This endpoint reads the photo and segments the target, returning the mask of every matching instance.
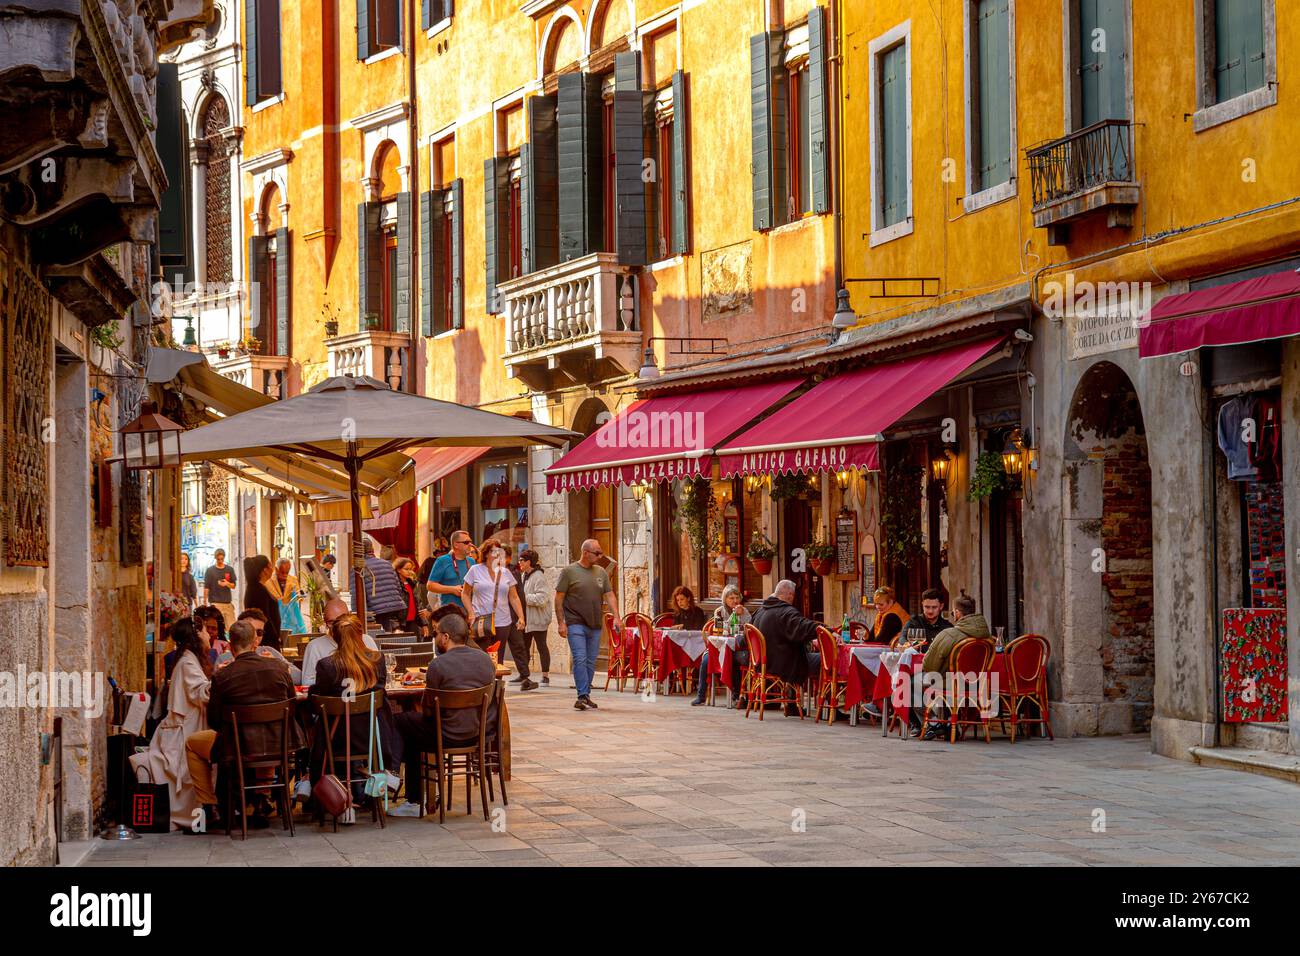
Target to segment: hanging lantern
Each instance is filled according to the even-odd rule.
[[[939,483],[946,484],[951,468],[951,460],[948,452],[945,450],[936,457],[932,459],[931,464],[932,475],[935,482]]]
[[[836,474],[837,484],[842,492],[847,491],[853,474],[852,470],[848,469],[842,469]]]
[[[1002,453],[1002,458],[1005,472],[1009,475],[1019,475],[1021,470],[1021,464],[1023,456],[1018,437],[1019,432],[1014,432],[1008,439]]]
[[[180,436],[183,430],[182,426],[158,413],[156,403],[144,403],[140,416],[121,428],[124,464],[129,471],[155,470],[178,467],[181,463]]]

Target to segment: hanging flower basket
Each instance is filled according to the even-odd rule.
[[[771,572],[774,561],[770,558],[748,558],[749,562],[757,574],[762,575],[766,575]]]
[[[833,560],[829,558],[814,558],[810,560],[810,565],[814,572],[821,576],[826,576],[830,575],[833,569]]]

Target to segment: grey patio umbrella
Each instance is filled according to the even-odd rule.
[[[181,456],[184,461],[294,456],[346,473],[350,500],[353,541],[361,541],[360,492],[378,491],[390,484],[409,462],[402,449],[432,446],[477,446],[504,447],[542,443],[557,448],[578,435],[570,431],[479,409],[393,390],[383,383],[368,377],[339,376],[325,380],[305,393],[231,416],[181,434]],[[353,561],[357,612],[365,619],[364,590],[358,563]]]

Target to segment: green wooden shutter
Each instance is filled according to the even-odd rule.
[[[783,65],[784,33],[775,31],[768,34],[769,89],[771,93],[770,112],[771,134],[771,175],[773,202],[773,226],[789,221],[788,194],[788,150],[792,147],[787,141],[787,105],[788,93],[787,74]]]
[[[382,276],[382,237],[380,231],[380,203],[359,203],[358,208],[358,271],[359,313],[360,327],[364,328],[365,316],[370,313],[378,314],[380,310],[380,287]]]
[[[875,228],[884,228],[906,219],[909,214],[907,190],[906,44],[899,44],[880,55],[879,63],[880,83],[880,109],[878,129],[881,140],[879,150],[881,198],[879,220]]]
[[[1215,22],[1215,61],[1216,99],[1220,102],[1242,95],[1265,84],[1264,34],[1263,23],[1263,0],[1216,0],[1214,12]]]
[[[671,162],[671,157],[661,154],[661,144],[655,110],[656,91],[646,89],[642,91],[642,113],[643,155],[651,161],[645,169],[651,180],[646,185],[646,211],[645,222],[648,245],[647,254],[651,262],[667,256],[667,248],[659,248],[659,231],[660,193],[664,177],[663,165]]]
[[[246,89],[246,105],[256,105],[258,101],[258,88],[257,65],[258,57],[257,14],[258,0],[245,0],[244,7],[245,44],[244,56]]]
[[[371,54],[371,39],[369,33],[369,0],[356,0],[356,8],[357,20],[356,25],[357,47],[357,59],[366,60]]]
[[[411,281],[413,244],[413,206],[410,192],[402,192],[396,196],[396,300],[394,304],[394,331],[402,333],[411,333]]]
[[[162,275],[166,282],[173,283],[180,277],[182,285],[194,281],[190,221],[191,200],[188,152],[188,139],[176,63],[159,63],[157,80],[157,151],[167,180],[158,217],[158,249]]]
[[[422,0],[421,13],[421,27],[426,30],[430,28],[433,22],[431,18],[431,2],[436,2],[436,0]]]
[[[808,87],[808,124],[809,128],[812,201],[812,208],[815,213],[827,213],[831,207],[829,132],[831,121],[826,79],[827,55],[826,17],[824,7],[812,7],[809,16],[809,56],[806,80]]]
[[[1080,129],[1106,119],[1126,119],[1128,115],[1126,74],[1127,46],[1123,0],[1080,0],[1078,48],[1081,106]],[[1104,39],[1104,50],[1094,49]]]
[[[978,96],[979,125],[978,174],[975,188],[980,191],[1008,181],[1011,175],[1010,136],[1010,102],[1009,15],[1008,0],[978,0],[976,12],[976,46],[978,50],[978,66],[975,70]]]
[[[615,153],[615,186],[617,206],[617,241],[619,261],[627,265],[643,265],[647,264],[646,196],[642,173],[644,154],[644,139],[640,60],[638,53],[630,51],[615,55],[614,131]]]
[[[506,279],[509,265],[509,237],[506,222],[509,200],[509,159],[505,157],[495,157],[485,160],[484,167],[485,189],[485,274],[486,312],[495,313],[502,311],[497,290],[497,283]]]
[[[436,334],[434,327],[434,314],[443,300],[440,294],[443,281],[442,266],[440,218],[442,214],[441,191],[431,190],[420,193],[419,203],[420,233],[420,325],[421,335],[427,337]]]
[[[584,161],[586,173],[586,194],[584,208],[585,247],[588,254],[602,250],[604,236],[604,208],[602,188],[606,157],[603,133],[604,109],[601,77],[593,74],[584,74],[584,139],[586,150]]]
[[[267,296],[273,293],[265,288],[267,279],[267,236],[249,236],[248,245],[247,276],[249,287],[249,334],[264,341],[267,339],[264,326]]]
[[[287,228],[282,227],[276,231],[276,286],[275,290],[276,302],[276,354],[280,356],[289,356],[291,351],[291,328],[290,317],[292,284],[291,279],[290,234]]]
[[[451,284],[451,324],[453,328],[459,329],[464,327],[464,278],[463,245],[463,180],[458,178],[450,186],[452,204],[451,243],[451,265],[452,275],[449,280]]]
[[[672,179],[674,194],[672,198],[673,222],[671,251],[675,254],[684,254],[689,252],[689,158],[687,137],[689,125],[688,86],[685,75],[682,71],[676,71],[672,78],[673,99],[672,142]]]
[[[568,261],[587,255],[600,239],[589,231],[591,195],[590,177],[596,173],[589,163],[592,137],[599,141],[599,127],[592,128],[589,123],[588,94],[588,74],[570,73],[559,77],[557,93],[554,103],[557,138],[559,261]]]
[[[771,228],[773,224],[772,209],[770,96],[770,78],[768,70],[767,39],[765,33],[750,37],[751,75],[751,152],[753,229],[759,231]]]
[[[283,92],[281,70],[281,33],[280,4],[279,0],[258,0],[258,10],[259,22],[257,31],[259,39],[257,78],[257,87],[259,98],[278,96]]]
[[[559,259],[559,207],[563,202],[563,188],[557,184],[557,96],[535,96],[529,99],[527,108],[528,140],[521,149],[521,163],[524,178],[521,187],[522,238],[524,246],[524,272],[529,273],[555,264]]]

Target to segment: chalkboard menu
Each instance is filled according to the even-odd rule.
[[[842,511],[837,514],[835,522],[835,560],[834,575],[852,578],[857,577],[857,557],[858,551],[856,518],[852,512]]]
[[[737,554],[740,550],[740,522],[738,509],[733,502],[724,509],[724,552],[730,554]]]

